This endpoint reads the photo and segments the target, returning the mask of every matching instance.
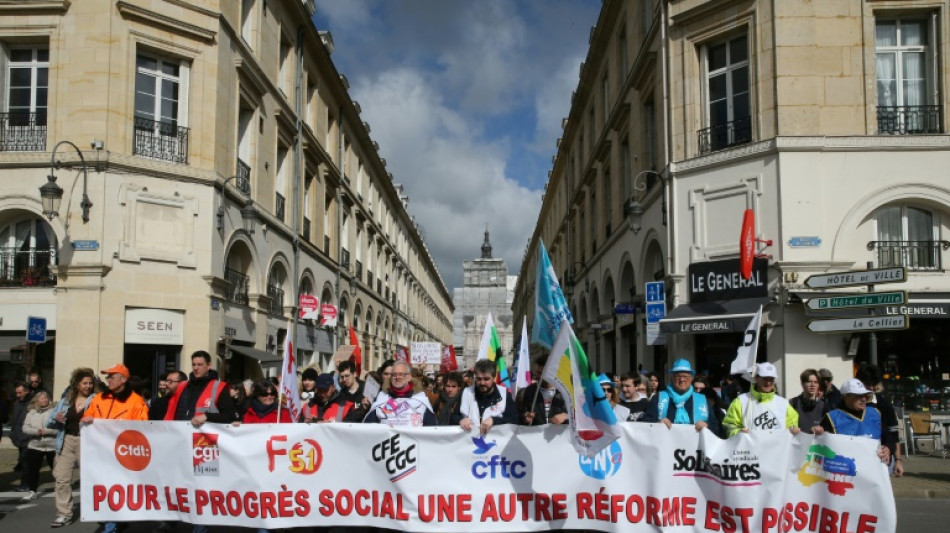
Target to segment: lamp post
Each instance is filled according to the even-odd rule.
[[[636,236],[642,228],[642,219],[644,212],[644,208],[637,198],[641,194],[647,191],[648,188],[646,180],[640,180],[643,176],[653,175],[657,176],[662,182],[664,179],[661,173],[651,170],[643,170],[632,178],[632,196],[625,201],[623,210],[625,219],[627,220],[630,229]],[[665,225],[665,201],[664,199],[663,212],[663,222]]]
[[[225,213],[224,204],[224,189],[230,181],[234,180],[238,183],[238,187],[244,196],[245,204],[241,209],[242,222],[244,230],[249,234],[254,232],[254,226],[257,216],[257,212],[253,204],[247,191],[242,186],[241,180],[245,178],[236,175],[228,178],[223,182],[221,191],[222,200],[216,213],[217,221],[217,229],[219,232],[224,230],[224,217]]]
[[[565,278],[563,291],[567,300],[571,299],[574,293],[574,290],[576,285],[577,267],[583,268],[585,263],[579,262],[574,262],[568,267]]]
[[[82,219],[84,223],[89,221],[89,212],[93,204],[89,199],[87,193],[87,169],[85,160],[81,151],[74,143],[65,140],[59,142],[55,145],[51,155],[50,168],[50,172],[47,183],[39,188],[43,207],[43,215],[51,220],[59,215],[59,209],[63,194],[63,189],[56,184],[57,178],[54,173],[54,169],[62,165],[55,160],[56,151],[61,145],[66,144],[75,149],[81,161],[83,178],[83,194],[80,206],[82,207]]]

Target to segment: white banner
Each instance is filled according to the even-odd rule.
[[[381,425],[336,424],[205,425],[198,431],[187,422],[138,422],[98,420],[82,429],[81,509],[83,521],[182,521],[211,525],[275,528],[310,526],[371,526],[401,530],[453,532],[536,531],[555,529],[590,529],[606,531],[755,531],[890,532],[896,529],[895,505],[887,471],[876,458],[876,442],[865,438],[762,432],[742,434],[725,441],[683,425],[670,430],[659,424],[623,424],[623,436],[590,460],[576,454],[563,426],[495,426],[484,439],[454,427],[393,430]]]
[[[427,364],[434,365],[440,365],[442,361],[442,347],[441,343],[435,342],[412,342],[410,345],[410,363],[413,365],[423,365]]]

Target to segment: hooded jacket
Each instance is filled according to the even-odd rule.
[[[83,416],[90,416],[94,418],[120,420],[148,420],[148,407],[140,395],[133,391],[127,382],[121,392],[113,393],[108,390],[95,396],[89,404]]]

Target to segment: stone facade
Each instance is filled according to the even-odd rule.
[[[406,207],[408,199],[387,169],[331,57],[333,38],[310,25],[313,2],[84,0],[80,2],[50,0],[0,6],[4,103],[0,143],[0,234],[4,266],[0,326],[0,360],[4,382],[22,374],[23,365],[36,364],[59,391],[75,366],[103,368],[122,361],[148,380],[167,369],[191,366],[187,354],[200,349],[222,356],[216,367],[232,377],[261,375],[257,360],[279,360],[281,342],[297,313],[297,294],[310,294],[339,308],[339,326],[333,331],[300,319],[295,326],[299,363],[324,365],[353,325],[363,346],[364,368],[371,369],[414,340],[452,341],[452,300]],[[20,351],[26,315],[46,315],[56,340],[38,346],[34,358]],[[38,188],[47,182],[52,157],[63,196],[58,216],[44,218]],[[91,206],[87,221],[82,219],[83,168]]]

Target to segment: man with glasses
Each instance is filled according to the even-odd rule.
[[[358,408],[364,411],[369,407],[369,399],[364,396],[364,390],[365,384],[357,377],[355,364],[352,361],[346,360],[338,363],[337,368],[340,388],[339,397],[344,400],[351,402]]]
[[[417,384],[411,380],[411,367],[407,362],[399,360],[392,363],[389,383],[389,387],[385,390],[380,391],[364,419],[364,423],[383,423],[393,427],[407,427],[436,426],[438,423],[426,394],[421,388],[421,384]]]
[[[165,394],[155,398],[153,398],[149,406],[149,420],[164,420],[167,413],[169,402],[181,383],[187,381],[187,376],[182,371],[174,371],[166,375],[165,380],[165,384],[166,390]]]
[[[839,407],[843,401],[842,392],[833,384],[833,374],[828,368],[820,368],[819,375],[821,379],[821,386],[822,396],[825,406],[826,413]]]
[[[666,388],[655,393],[642,420],[646,422],[661,422],[669,428],[674,424],[693,425],[697,433],[707,428],[717,436],[722,432],[717,416],[710,416],[709,408],[705,396],[694,391],[692,387],[692,381],[695,374],[688,360],[680,359],[675,361],[670,372],[672,376],[671,382]]]
[[[775,383],[777,371],[773,364],[767,362],[757,363],[752,390],[737,397],[730,405],[723,420],[728,438],[740,432],[747,433],[751,431],[788,429],[792,434],[797,434],[799,430],[798,413],[785,398],[777,394]]]
[[[496,424],[518,424],[518,413],[513,399],[507,388],[502,385],[496,383],[497,366],[495,362],[488,359],[482,359],[475,362],[473,378],[474,385],[463,390],[460,410],[463,417],[459,425],[464,431],[470,431],[475,425],[473,419],[479,421],[480,434],[485,435]]]

